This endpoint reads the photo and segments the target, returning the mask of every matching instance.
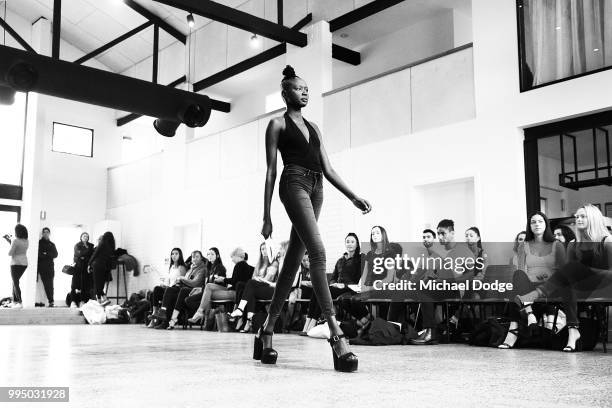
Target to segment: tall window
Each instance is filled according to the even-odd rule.
[[[12,105],[0,105],[0,184],[20,186],[22,181],[23,155],[23,148],[25,131],[26,97],[26,93],[16,92],[15,101]]]
[[[519,27],[521,86],[522,91],[606,69],[612,68],[612,1],[608,0],[517,0]]]

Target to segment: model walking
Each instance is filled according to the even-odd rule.
[[[308,88],[304,80],[296,76],[292,67],[288,66],[283,70],[282,95],[288,109],[283,117],[275,118],[269,122],[266,132],[266,146],[267,168],[265,188],[263,226],[261,233],[267,239],[273,231],[270,213],[270,206],[276,177],[277,159],[277,149],[281,154],[284,166],[279,185],[279,196],[292,223],[290,238],[285,260],[280,272],[266,321],[255,337],[253,358],[265,364],[276,364],[277,353],[272,347],[273,328],[290,290],[300,263],[306,250],[309,252],[313,290],[330,330],[331,337],[329,341],[333,351],[334,369],[346,372],[357,371],[358,359],[350,350],[346,339],[335,318],[335,313],[326,277],[326,255],[317,223],[323,201],[323,176],[365,214],[372,209],[366,200],[356,196],[342,180],[332,167],[321,140],[321,134],[316,125],[305,120],[300,110],[308,104]]]

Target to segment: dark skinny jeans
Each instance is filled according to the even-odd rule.
[[[20,284],[19,286],[19,281],[25,271],[27,267],[26,265],[11,265],[10,270],[11,268],[11,274],[13,285],[13,289],[12,293],[13,297],[13,302],[18,303],[22,303]]]
[[[326,275],[326,254],[317,223],[323,202],[323,179],[322,174],[296,165],[289,164],[285,166],[279,182],[279,195],[292,224],[289,243],[283,264],[277,281],[269,311],[269,322],[275,322],[278,317],[291,289],[295,277],[306,250],[308,251],[310,263],[310,275],[314,293],[319,302],[322,316],[326,318],[335,314]]]

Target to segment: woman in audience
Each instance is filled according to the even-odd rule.
[[[605,225],[604,217],[598,208],[590,204],[586,204],[578,209],[575,214],[576,226],[576,241],[568,245],[567,254],[568,262],[546,282],[532,291],[522,296],[516,296],[516,302],[522,306],[527,306],[540,297],[559,295],[564,299],[564,309],[567,317],[568,335],[568,344],[562,351],[567,352],[581,351],[581,344],[577,311],[576,289],[586,293],[587,295],[600,286],[612,284],[612,237]]]
[[[370,250],[364,257],[364,262],[363,271],[359,283],[362,294],[353,296],[342,300],[341,305],[347,311],[355,318],[359,334],[366,330],[372,320],[372,316],[364,304],[362,299],[367,298],[367,294],[363,296],[366,292],[373,290],[374,282],[379,280],[383,283],[389,283],[394,281],[396,276],[396,272],[394,268],[387,268],[382,264],[381,271],[374,271],[374,264],[378,259],[393,258],[402,252],[401,248],[398,244],[389,242],[388,236],[386,230],[381,226],[375,226],[371,228],[370,241]],[[386,316],[389,309],[388,304],[381,305],[380,312],[382,316]],[[394,315],[400,310],[394,310]]]
[[[548,218],[542,212],[538,211],[530,216],[527,226],[527,231],[525,240],[517,249],[518,270],[513,275],[513,287],[516,294],[521,295],[525,294],[544,284],[563,264],[565,260],[565,252],[561,243],[555,240],[550,227]],[[514,303],[510,303],[508,312],[511,323],[506,337],[503,343],[497,347],[504,349],[513,348],[518,338],[518,329],[521,312],[526,313],[528,326],[533,326],[537,324],[537,319],[533,312],[533,308],[530,302],[520,306]]]
[[[514,240],[513,253],[513,254],[509,261],[509,265],[512,265],[518,268],[518,249],[521,244],[525,241],[526,233],[525,231],[520,231],[516,236]]]
[[[152,311],[152,317],[158,315],[159,310],[166,289],[175,285],[179,276],[180,277],[185,276],[186,272],[186,269],[182,251],[180,248],[174,248],[171,250],[170,261],[170,265],[167,273],[161,276],[160,277],[160,285],[154,287],[151,297]],[[157,323],[155,319],[151,318],[147,328],[154,328]]]
[[[333,299],[343,296],[354,295],[355,293],[348,285],[358,285],[361,274],[361,263],[363,254],[361,254],[360,242],[356,234],[351,232],[345,238],[345,245],[346,251],[336,262],[331,279],[329,283],[330,292]],[[316,323],[321,314],[321,310],[315,295],[313,293],[309,305],[307,318],[303,330],[306,334]]]
[[[80,307],[90,299],[90,293],[92,285],[92,281],[91,276],[88,272],[88,262],[94,251],[94,246],[89,241],[89,233],[83,232],[78,243],[74,246],[74,254],[73,258],[74,264],[74,273],[72,277],[71,290],[71,300],[70,307],[75,308]]]
[[[114,256],[115,246],[115,240],[112,232],[107,231],[101,237],[98,244],[88,262],[88,269],[92,272],[95,294],[98,302],[104,306],[109,304],[110,302],[106,297],[104,290],[104,287],[109,273],[112,268],[112,261]]]
[[[157,323],[154,329],[173,329],[176,324],[178,317],[180,311],[185,307],[184,300],[194,288],[200,288],[204,284],[207,272],[207,262],[200,251],[198,250],[192,252],[191,256],[192,260],[191,267],[185,276],[181,276],[177,277],[175,285],[166,289],[162,301],[162,306],[155,317]]]
[[[19,283],[20,279],[24,273],[28,265],[27,252],[29,245],[27,228],[21,224],[17,224],[14,229],[15,237],[14,239],[8,234],[3,237],[11,244],[8,254],[11,258],[10,266],[13,285],[11,308],[18,309],[23,309],[21,291]]]
[[[239,283],[245,283],[252,278],[254,268],[247,263],[248,256],[242,248],[237,248],[231,253],[231,258],[235,265],[232,274],[231,278],[222,277],[220,276],[214,279],[214,281],[206,284],[201,301],[197,310],[193,317],[189,319],[189,322],[195,324],[199,322],[207,316],[207,312],[212,309],[212,301],[219,300],[228,300],[235,301],[236,297],[236,288]]]
[[[565,225],[560,225],[554,229],[554,238],[563,244],[565,249],[567,249],[569,243],[576,239],[575,235],[571,228]]]
[[[487,254],[484,251],[482,245],[482,241],[479,229],[476,227],[472,227],[467,229],[465,233],[465,237],[468,247],[474,255],[475,259],[481,258],[483,262],[477,262],[473,271],[474,276],[473,278],[477,280],[483,280],[489,263]]]
[[[253,314],[254,316],[256,301],[259,299],[270,299],[274,292],[278,275],[279,265],[284,261],[284,249],[281,248],[276,258],[271,263],[267,259],[267,251],[264,243],[263,248],[260,253],[260,259],[258,262],[252,278],[246,283],[244,291],[236,309],[229,315],[232,320],[242,317],[246,314],[246,320],[245,325],[241,332],[249,332],[251,328]]]
[[[218,248],[214,247],[210,247],[207,253],[207,263],[205,279],[202,287],[194,288],[189,295],[184,301],[184,307],[182,304],[178,312],[185,310],[188,315],[193,315],[202,301],[204,288],[209,284],[224,281],[226,274],[226,269],[222,262]]]

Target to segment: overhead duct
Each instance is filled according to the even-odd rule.
[[[153,117],[170,122],[183,123],[190,127],[200,127],[206,125],[211,113],[211,102],[208,96],[155,84],[145,81],[40,55],[0,45],[0,91],[7,87],[26,92],[30,91],[57,97]]]

